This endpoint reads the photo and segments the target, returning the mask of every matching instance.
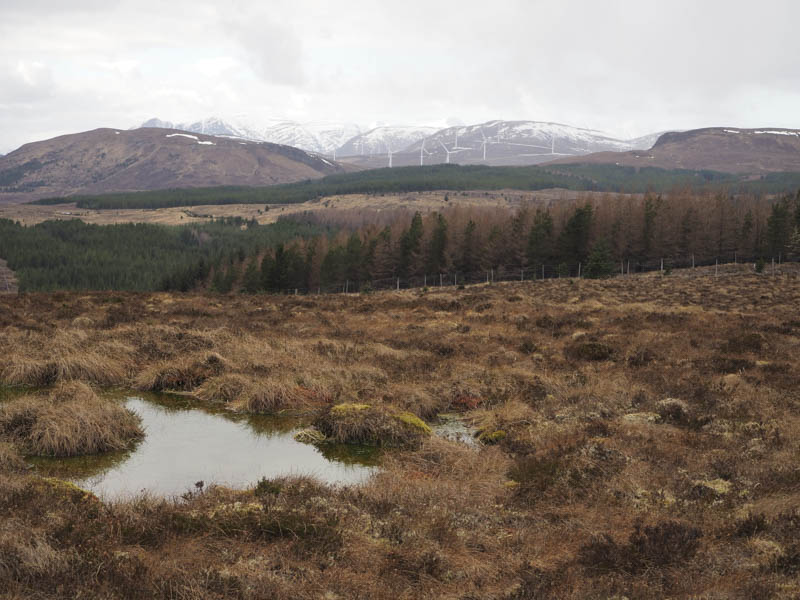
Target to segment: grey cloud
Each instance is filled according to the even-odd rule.
[[[268,83],[299,85],[305,81],[301,40],[287,28],[269,21],[259,15],[255,17],[241,18],[225,21],[225,30],[244,52],[246,61],[257,75]]]
[[[20,104],[35,103],[53,96],[55,89],[51,70],[44,64],[33,61],[18,61],[14,63],[8,62],[0,63],[0,104],[8,106]]]
[[[315,0],[272,0],[268,3],[243,0],[174,0],[168,4],[151,0],[125,0],[111,4],[100,0],[0,2],[0,118],[6,139],[30,139],[44,131],[64,132],[113,123],[123,128],[152,115],[181,122],[206,116],[247,113],[265,118],[435,124],[454,118],[469,122],[500,118],[551,120],[634,135],[670,128],[687,128],[721,123],[738,126],[800,126],[796,108],[800,94],[800,36],[796,33],[800,4],[792,0],[761,0],[757,3],[721,1],[589,0],[497,0],[409,0],[399,3],[353,0],[325,3]],[[41,72],[20,76],[17,65],[47,65]],[[36,104],[40,113],[21,110]]]

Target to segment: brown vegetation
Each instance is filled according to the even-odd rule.
[[[117,294],[30,294],[0,299],[3,382],[36,384],[74,380],[178,389],[242,410],[304,410],[326,436],[409,447],[384,452],[380,470],[365,484],[341,489],[294,477],[260,481],[253,490],[199,489],[176,501],[146,497],[106,504],[70,485],[21,469],[19,437],[0,445],[0,595],[12,597],[205,598],[459,598],[507,600],[537,598],[794,598],[800,595],[800,504],[798,374],[800,278],[739,272],[645,276],[596,281],[557,280],[436,290],[314,297],[217,297]],[[419,432],[410,443],[392,437],[420,416],[433,426],[440,412],[456,413],[479,433],[480,444],[471,446]],[[84,387],[71,384],[34,403],[48,414],[63,409],[58,422],[93,401]],[[136,319],[108,320],[111,306],[126,308]],[[34,400],[5,400],[3,415]],[[58,365],[45,377],[29,365]]]
[[[76,382],[56,387],[48,396],[26,396],[3,403],[0,407],[0,440],[12,443],[25,454],[41,456],[75,456],[123,449],[144,435],[137,416],[113,401],[102,401],[86,384]],[[10,458],[0,462],[10,462]]]
[[[19,170],[20,174],[0,195],[0,201],[66,196],[78,193],[88,194],[183,187],[231,185],[259,186],[313,179],[350,170],[295,148],[269,143],[250,143],[202,134],[188,134],[160,128],[141,128],[132,130],[97,129],[26,144],[18,149],[0,158],[0,171]]]

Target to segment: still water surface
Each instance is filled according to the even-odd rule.
[[[179,397],[159,395],[126,398],[125,405],[140,416],[145,430],[145,438],[128,451],[95,456],[54,459],[36,458],[31,460],[42,474],[68,479],[106,499],[124,498],[144,491],[163,496],[179,495],[193,488],[196,482],[215,483],[239,488],[253,485],[261,478],[292,474],[312,475],[325,482],[345,484],[362,482],[374,470],[377,459],[375,449],[340,446],[320,448],[294,441],[293,435],[300,426],[299,421],[274,417],[237,415],[220,408]]]

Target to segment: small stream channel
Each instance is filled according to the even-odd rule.
[[[124,399],[126,406],[141,416],[146,438],[127,451],[91,456],[63,458],[29,458],[40,473],[69,480],[105,499],[122,499],[143,491],[160,496],[175,496],[195,488],[195,483],[201,481],[207,486],[213,483],[239,488],[253,485],[261,478],[292,474],[311,475],[327,483],[350,484],[363,481],[374,471],[378,458],[376,449],[350,446],[324,446],[320,448],[295,441],[292,435],[304,424],[296,419],[235,414],[222,408],[178,396],[144,394]]]

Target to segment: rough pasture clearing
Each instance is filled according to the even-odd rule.
[[[570,201],[602,194],[555,189],[526,192],[516,190],[463,192],[457,191],[445,191],[376,195],[359,194],[336,196],[296,204],[270,205],[270,210],[264,210],[266,205],[252,204],[209,205],[152,209],[129,209],[97,210],[77,208],[74,202],[54,205],[14,204],[0,205],[0,217],[31,225],[50,219],[80,219],[88,223],[104,225],[129,222],[177,225],[201,222],[209,218],[232,217],[255,219],[261,224],[273,223],[280,217],[310,211],[329,210],[392,210],[402,208],[424,212],[441,209],[447,206],[515,207],[525,203],[545,203],[555,201]]]

